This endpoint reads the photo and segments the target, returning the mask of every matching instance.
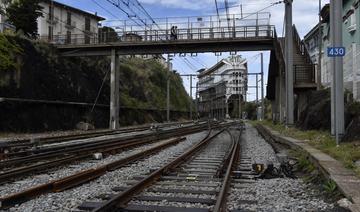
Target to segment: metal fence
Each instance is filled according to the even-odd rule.
[[[39,37],[40,39],[59,45],[74,44],[72,45],[83,44],[88,44],[111,43],[117,42],[128,43],[155,42],[161,42],[170,41],[174,42],[178,41],[182,41],[217,40],[242,39],[249,39],[270,38],[274,38],[274,26],[268,25],[263,25],[259,26],[252,26],[234,27],[230,28],[226,27],[216,28],[203,28],[181,29],[177,29],[175,38],[171,33],[170,30],[158,30],[136,31],[132,31],[125,34],[110,32],[90,35],[84,34],[58,35],[53,35],[52,37],[46,36]]]
[[[315,76],[315,68],[316,66],[312,64],[308,65],[294,65],[294,82],[295,84],[308,83],[316,83]]]
[[[65,44],[73,44],[71,45],[84,44],[113,43],[116,42],[132,43],[149,42],[180,41],[216,40],[227,39],[242,39],[265,38],[274,38],[274,26],[270,25],[270,13],[256,13],[249,16],[236,14],[227,16],[217,16],[187,17],[175,18],[155,19],[155,22],[143,21],[144,25],[135,25],[131,20],[123,21],[116,20],[103,22],[104,27],[99,29],[98,33],[90,33],[85,31],[81,34],[73,34],[69,33],[64,35],[42,36],[41,39],[60,45]],[[172,29],[176,33],[171,33]]]

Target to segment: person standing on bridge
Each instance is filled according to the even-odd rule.
[[[171,29],[170,39],[172,40],[176,40],[177,38],[177,27],[176,26],[172,26]]]

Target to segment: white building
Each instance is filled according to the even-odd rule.
[[[198,86],[199,98],[199,111],[203,113],[209,113],[211,117],[222,117],[224,113],[227,118],[229,117],[229,106],[233,109],[235,108],[235,102],[238,103],[239,96],[244,101],[246,101],[246,94],[248,89],[247,85],[248,81],[248,72],[247,61],[239,56],[230,56],[229,58],[223,59],[209,69],[205,69],[198,71],[200,72],[198,76],[199,80]]]
[[[55,1],[49,0],[45,0],[40,4],[43,8],[43,17],[38,17],[38,33],[41,39],[56,43],[93,43],[98,41],[98,30],[99,22],[105,20],[105,19],[97,15],[96,13],[94,14],[69,6]]]

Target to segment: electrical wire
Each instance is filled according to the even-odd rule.
[[[90,0],[97,5],[99,7],[112,16],[117,19],[121,19],[115,15],[100,4],[95,0]]]
[[[160,29],[161,29],[160,27],[149,13],[142,5],[138,0],[136,0],[137,3],[141,10],[152,22],[154,24]]]
[[[279,4],[284,3],[284,1],[277,1],[279,2],[275,2],[266,7],[263,8],[255,12],[251,13],[246,16],[243,17],[239,20],[242,20],[251,16],[259,13],[260,12],[265,10],[269,8]]]
[[[229,30],[230,32],[230,20],[229,9],[228,0],[224,0],[224,2],[226,13],[227,21]]]
[[[118,2],[118,3],[115,2],[111,0],[105,0],[120,10],[127,15],[128,18],[133,21],[136,25],[141,26],[143,26],[140,23],[133,19],[133,17],[136,17],[136,15],[130,15],[130,13],[125,10],[120,6],[119,1]]]
[[[218,7],[217,0],[215,0],[215,2],[216,10],[219,22],[220,25],[220,23],[221,21],[219,13],[219,8]],[[219,27],[220,27],[221,26],[219,26]]]
[[[93,105],[90,113],[92,113],[97,103],[101,93],[106,80],[109,72],[111,70],[107,70],[107,71],[103,79],[102,83],[100,87],[97,95]]]

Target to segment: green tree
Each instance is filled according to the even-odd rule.
[[[8,20],[11,24],[15,26],[17,31],[21,30],[25,35],[31,38],[36,38],[38,35],[38,30],[37,21],[38,17],[42,17],[43,16],[42,12],[43,6],[42,8],[39,4],[41,0],[17,0],[13,2],[12,2],[6,10],[7,16],[8,16]]]

